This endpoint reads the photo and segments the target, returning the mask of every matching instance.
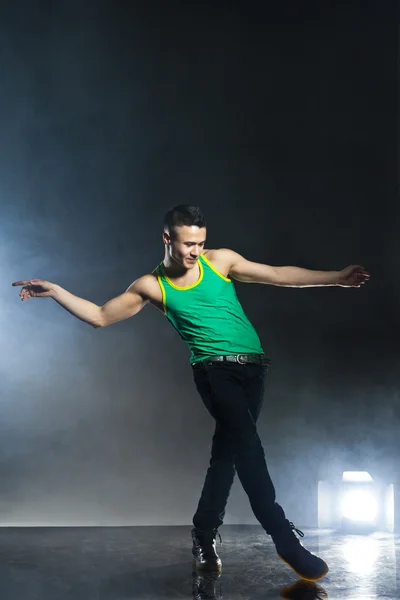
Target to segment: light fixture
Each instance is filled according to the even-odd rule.
[[[325,481],[319,481],[318,486],[318,527],[323,528],[335,529],[351,533],[365,533],[378,530],[394,532],[394,484],[384,485],[375,481],[367,471],[344,471],[340,483],[333,485]]]

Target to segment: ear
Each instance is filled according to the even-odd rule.
[[[162,235],[163,241],[163,243],[167,245],[170,245],[171,241],[170,234],[167,232],[163,232],[163,237]]]

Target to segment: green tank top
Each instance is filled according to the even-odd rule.
[[[158,282],[161,288],[165,315],[191,350],[190,362],[193,364],[216,355],[257,354],[263,354],[260,340],[253,326],[248,319],[237,297],[233,281],[220,274],[202,253],[198,261],[200,272],[199,278],[197,282],[187,287],[178,287],[167,277],[162,262],[157,269]]]

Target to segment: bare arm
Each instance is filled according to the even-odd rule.
[[[241,282],[260,283],[284,287],[309,287],[326,286],[359,287],[369,279],[370,276],[361,265],[352,265],[340,271],[316,271],[293,266],[287,266],[277,267],[249,261],[234,251],[228,249],[224,249],[220,251],[224,253],[228,262],[228,272],[231,277]]]
[[[58,285],[44,280],[31,280],[15,282],[12,286],[24,285],[20,293],[21,300],[26,300],[32,297],[51,297],[61,306],[77,318],[89,324],[95,328],[103,327],[128,318],[138,313],[145,305],[149,301],[146,292],[146,278],[152,276],[144,276],[132,283],[124,293],[112,299],[102,306],[74,295]]]
[[[100,308],[100,320],[94,327],[104,327],[125,319],[127,319],[137,314],[149,301],[146,291],[145,281],[145,277],[142,277],[130,285],[126,292],[112,299],[102,306]]]

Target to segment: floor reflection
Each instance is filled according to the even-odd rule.
[[[39,598],[43,600],[123,600],[170,600],[174,599],[205,600],[276,600],[280,598],[303,600],[400,600],[400,537],[386,534],[342,535],[315,530],[305,530],[304,545],[329,563],[330,571],[324,579],[316,583],[300,581],[293,571],[278,558],[273,544],[259,526],[223,526],[223,543],[217,546],[223,565],[222,574],[192,573],[190,527],[179,527],[61,528],[3,528],[0,546],[0,599]]]
[[[221,573],[213,572],[202,574],[198,574],[194,571],[192,574],[193,579],[192,594],[194,600],[219,600],[223,598],[221,587],[217,588],[217,583],[221,576]]]
[[[208,573],[204,574],[192,573],[193,580],[192,591],[193,600],[222,600],[223,597],[221,580],[221,573]],[[328,593],[321,585],[300,579],[294,584],[282,587],[279,591],[279,597],[289,600],[328,600]],[[266,591],[266,597],[270,596],[267,589]]]
[[[223,597],[221,580],[221,573],[205,573],[201,574],[193,572],[192,575],[193,579],[192,594],[194,600],[222,600]],[[328,593],[321,585],[300,579],[294,584],[282,587],[279,591],[279,597],[289,600],[328,600]],[[269,590],[266,590],[266,598],[270,596]]]
[[[341,551],[346,561],[346,568],[352,573],[359,575],[367,575],[373,571],[376,566],[379,556],[381,543],[372,537],[362,536],[346,538],[344,538],[341,547]]]
[[[328,594],[326,590],[320,585],[315,583],[308,582],[300,579],[295,584],[290,586],[284,587],[280,590],[280,596],[283,598],[293,600],[324,600],[328,599]]]

